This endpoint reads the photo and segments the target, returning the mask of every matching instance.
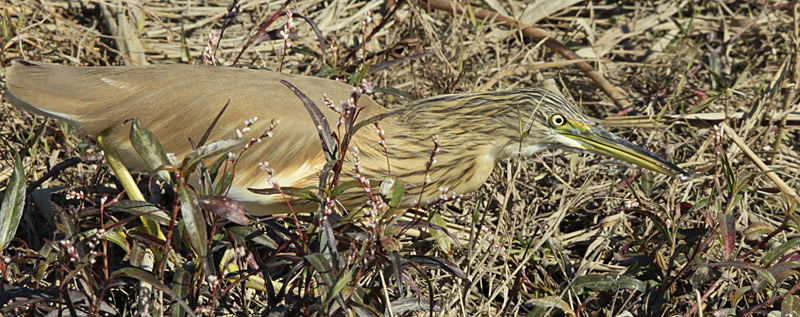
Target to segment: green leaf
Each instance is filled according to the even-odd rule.
[[[350,73],[339,69],[333,68],[327,64],[323,64],[323,65],[318,76],[322,77],[343,76],[348,78],[354,76]]]
[[[361,186],[359,182],[356,180],[350,180],[342,182],[341,183],[337,185],[331,190],[330,197],[335,198],[341,193],[349,189],[355,188]]]
[[[769,172],[770,171],[765,171],[761,173],[757,173],[749,174],[739,179],[738,179],[737,183],[733,186],[733,190],[732,195],[737,195],[748,187],[749,183],[753,181],[756,177],[762,174]]]
[[[460,278],[464,281],[469,282],[469,279],[464,271],[454,263],[446,259],[432,256],[420,255],[411,255],[403,257],[405,261],[414,262],[421,266],[426,267],[436,267],[444,270],[456,277]]]
[[[412,102],[416,100],[411,94],[405,92],[400,90],[393,87],[373,87],[372,91],[375,92],[379,92],[396,95],[404,99],[409,102]]]
[[[194,171],[194,170],[199,163],[204,160],[230,151],[245,144],[250,141],[243,139],[229,139],[225,140],[217,141],[197,148],[184,158],[181,168],[182,175],[187,175]]]
[[[382,195],[389,198],[389,206],[396,208],[402,203],[405,187],[405,183],[401,181],[394,179],[388,176],[381,185]],[[384,189],[383,187],[386,183],[388,188]],[[386,193],[383,192],[386,191]]]
[[[192,262],[188,262],[181,266],[176,267],[173,277],[172,288],[178,298],[184,298],[189,295],[190,287],[192,285],[191,280],[192,272],[194,267]],[[186,315],[186,309],[177,301],[171,305],[171,316],[177,317]]]
[[[665,221],[664,221],[657,215],[649,211],[641,209],[634,209],[632,213],[637,213],[646,216],[652,220],[655,227],[664,237],[667,241],[672,241],[672,236],[670,231],[667,226]]]
[[[223,156],[216,160],[212,166],[208,169],[209,175],[211,177],[211,181],[215,180],[219,171],[220,168],[227,158]]]
[[[338,146],[335,139],[333,137],[333,133],[327,119],[316,104],[307,97],[301,90],[285,80],[280,80],[280,82],[286,86],[301,100],[310,116],[317,130],[319,139],[320,139],[324,154],[327,162],[335,161],[338,157]]]
[[[644,292],[646,289],[646,284],[639,280],[629,276],[623,275],[601,274],[589,274],[576,277],[573,283],[573,285],[579,294],[586,288],[598,291],[616,291],[622,289],[627,289],[639,292]]]
[[[472,221],[473,225],[478,224],[480,220],[482,215],[481,210],[482,203],[484,198],[483,194],[480,194],[475,205],[475,209],[473,210]]]
[[[800,298],[796,295],[792,295],[788,294],[784,298],[781,304],[781,316],[800,316]]]
[[[305,258],[320,275],[323,279],[323,283],[327,285],[331,285],[333,281],[332,277],[331,260],[329,256],[325,254],[321,253],[315,253],[304,256]]]
[[[702,111],[720,98],[720,94],[713,91],[709,92],[709,97],[704,100],[703,102],[687,111],[686,114],[693,114]]]
[[[156,170],[163,166],[169,166],[171,163],[164,148],[153,133],[147,129],[140,127],[138,118],[134,118],[131,126],[130,135],[130,142],[135,150],[148,166],[152,170]],[[164,181],[171,182],[171,179],[166,171],[160,171],[156,174]]]
[[[526,317],[534,317],[547,316],[546,314],[549,310],[549,309],[539,306],[534,306],[526,315]]]
[[[3,196],[2,206],[0,206],[0,253],[7,248],[9,243],[14,237],[18,227],[24,209],[25,199],[25,174],[21,156],[17,153],[14,160],[14,168]]]
[[[333,285],[328,291],[326,296],[325,303],[326,305],[332,299],[336,297],[349,282],[352,276],[352,270],[344,273],[335,281]]]
[[[723,166],[724,176],[725,176],[728,193],[732,198],[734,193],[734,187],[737,181],[735,175],[734,170],[729,161],[727,156],[726,151],[720,151],[721,165]]]
[[[353,128],[352,133],[354,134],[362,128],[367,125],[372,124],[385,118],[396,114],[396,112],[388,112],[386,113],[380,114],[360,121],[355,124]]]
[[[186,226],[185,229],[190,240],[191,247],[198,257],[202,258],[206,257],[207,251],[207,234],[206,223],[199,205],[197,196],[187,185],[178,186],[178,193],[181,204],[181,213]]]
[[[105,238],[122,248],[126,253],[130,253],[131,249],[127,239],[125,235],[121,232],[123,227],[118,227],[113,230],[110,230],[105,233]]]
[[[121,200],[106,208],[113,211],[121,211],[146,218],[156,222],[161,225],[168,226],[171,220],[170,215],[162,208],[149,202],[128,200]]]
[[[444,226],[434,224],[426,221],[419,220],[412,223],[408,223],[404,221],[398,223],[399,227],[416,228],[426,228],[432,230],[436,230],[444,234],[457,244],[460,249],[461,245],[459,240]],[[387,233],[391,232],[387,228]],[[400,210],[398,209],[389,209],[392,210]],[[428,238],[431,239],[437,239],[435,238]],[[397,226],[391,226],[396,228]]]
[[[233,177],[233,173],[229,172],[225,172],[221,179],[218,182],[213,194],[216,195],[223,195],[228,189],[231,186]]]
[[[35,127],[36,128],[32,127],[33,132],[31,132],[25,142],[22,153],[29,153],[31,157],[35,157],[38,152],[38,147],[35,146],[38,141],[41,140],[41,137],[47,125],[47,121],[43,121],[43,122]],[[42,141],[42,145],[45,147],[45,151],[49,152],[47,143]]]
[[[438,243],[440,248],[445,251],[450,251],[453,245],[451,244],[447,234],[443,230],[431,229],[430,232],[433,239]],[[431,214],[429,222],[434,225],[438,226],[442,228],[446,228],[447,224],[441,216],[440,214],[435,212]]]
[[[403,294],[404,292],[403,288],[404,282],[402,277],[403,275],[403,261],[398,252],[392,252],[389,258],[391,262],[394,275],[395,275],[398,290],[398,294]]]
[[[264,188],[262,189],[248,188],[249,191],[257,194],[266,195],[286,195],[293,198],[298,198],[310,200],[316,202],[320,202],[320,199],[315,195],[314,191],[318,190],[318,187],[285,187],[281,186],[280,189],[276,188]]]
[[[774,231],[775,227],[767,223],[761,222],[751,223],[744,231],[744,235],[746,239],[750,241],[754,241],[758,240]]]
[[[777,282],[780,283],[787,279],[792,278],[800,274],[797,269],[800,269],[800,262],[796,261],[786,261],[774,265],[768,268],[768,271],[775,277]]]
[[[292,47],[292,53],[295,53],[315,58],[319,58],[320,54],[312,50],[300,47]]]
[[[759,262],[764,266],[771,266],[772,262],[779,258],[784,256],[788,251],[800,245],[800,238],[794,238],[783,243],[776,247],[772,248],[763,255]]]
[[[689,214],[698,210],[702,210],[704,208],[708,205],[709,199],[710,198],[706,197],[696,201],[694,205],[688,210],[684,214]]]
[[[196,316],[188,305],[181,297],[165,284],[155,277],[152,273],[136,267],[126,267],[112,272],[109,278],[114,279],[124,277],[134,278],[134,279],[145,282],[162,291],[176,301],[180,306],[184,308],[189,315]]]
[[[740,301],[743,299],[745,299],[745,295],[748,295],[751,291],[753,287],[751,285],[747,285],[749,286],[738,287],[729,295],[731,299],[731,302],[733,306],[734,307],[738,306]]]
[[[363,63],[362,66],[361,70],[357,75],[353,77],[351,76],[349,83],[351,86],[355,86],[359,85],[362,79],[368,74],[371,67],[371,63]]]
[[[570,309],[570,304],[563,300],[558,296],[547,296],[540,298],[532,298],[525,303],[538,307],[549,308],[554,307],[559,309],[566,313],[570,316],[578,316]]]
[[[330,262],[330,258],[322,253],[315,253],[304,256],[305,258],[312,266],[316,271],[323,274],[330,273],[331,269]]]
[[[241,242],[250,241],[265,246],[274,250],[279,248],[278,244],[263,231],[253,227],[254,226],[233,226],[226,229],[235,235],[233,237],[238,237],[244,240]]]
[[[722,267],[729,266],[739,268],[752,270],[761,278],[767,281],[771,287],[772,286],[775,285],[776,281],[773,275],[767,270],[759,266],[752,264],[740,261],[731,261],[727,262],[709,263],[695,266],[695,268],[704,267]]]
[[[639,182],[640,186],[640,187],[645,194],[646,196],[651,197],[655,184],[653,173],[647,172],[643,172]]]
[[[186,40],[186,34],[185,29],[181,29],[181,36],[180,55],[180,59],[181,63],[187,64],[191,64],[192,57],[190,48]]]

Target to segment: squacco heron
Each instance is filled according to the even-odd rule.
[[[250,129],[256,133],[267,129],[272,118],[280,122],[272,136],[250,149],[240,158],[229,197],[240,201],[260,204],[262,208],[249,208],[250,214],[261,215],[285,210],[286,202],[281,195],[262,195],[251,192],[247,188],[270,188],[275,181],[279,186],[310,187],[317,185],[320,171],[326,162],[315,127],[301,101],[278,80],[290,82],[314,101],[319,101],[325,95],[335,102],[349,98],[352,87],[333,80],[260,70],[182,65],[118,67],[71,67],[21,61],[17,61],[8,71],[5,98],[12,104],[31,112],[65,121],[82,134],[94,136],[110,128],[109,145],[114,143],[128,168],[147,169],[145,165],[131,147],[125,120],[135,117],[156,135],[167,151],[181,157],[191,150],[189,139],[199,140],[224,104],[230,102],[211,135],[209,140],[230,139],[248,118],[261,117]],[[674,164],[609,132],[562,97],[544,89],[528,88],[500,92],[442,95],[416,101],[389,111],[364,96],[356,103],[363,108],[359,118],[364,119],[390,112],[380,123],[387,139],[388,161],[376,129],[362,129],[354,135],[351,145],[358,146],[362,175],[372,180],[380,180],[389,174],[407,184],[404,204],[409,205],[418,199],[423,203],[440,195],[440,188],[448,188],[450,193],[466,194],[479,188],[487,179],[498,161],[519,154],[527,156],[546,149],[558,149],[602,154],[671,176],[678,176],[685,173]],[[432,135],[438,135],[440,149],[428,173],[430,183],[424,187],[426,165],[433,147]],[[333,128],[340,115],[318,103]],[[257,165],[267,161],[274,172],[270,181]],[[362,204],[366,199],[357,197],[343,203],[353,205]],[[344,168],[342,178],[353,177],[352,168]]]

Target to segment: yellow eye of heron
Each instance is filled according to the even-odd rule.
[[[566,119],[560,114],[552,114],[550,118],[550,124],[554,127],[560,127],[566,124]]]

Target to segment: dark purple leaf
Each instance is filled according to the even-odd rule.
[[[247,215],[247,211],[243,205],[237,201],[223,196],[213,196],[211,197],[206,197],[199,200],[199,203],[202,208],[213,213],[222,218],[240,225],[248,225],[251,221]]]
[[[411,255],[404,258],[407,261],[414,262],[422,266],[435,267],[442,269],[463,280],[468,281],[468,277],[467,277],[465,272],[454,263],[448,260],[436,257],[431,256],[417,255]]]

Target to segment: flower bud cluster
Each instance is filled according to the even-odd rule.
[[[359,157],[359,151],[357,146],[354,146],[350,152],[353,159],[353,171],[355,179],[359,182],[368,197],[366,204],[365,215],[367,222],[367,227],[372,229],[376,228],[383,212],[387,211],[389,206],[385,203],[380,195],[373,195],[369,179],[362,175],[363,171]]]
[[[204,64],[208,66],[213,66],[217,64],[217,61],[215,57],[215,43],[219,40],[219,36],[216,30],[211,30],[209,33],[207,42],[204,48],[203,56]]]
[[[294,26],[293,13],[289,10],[286,11],[287,22],[284,26],[283,30],[279,31],[280,36],[284,39],[284,48],[287,49],[291,48],[291,43],[290,39],[291,35],[291,31]]]

